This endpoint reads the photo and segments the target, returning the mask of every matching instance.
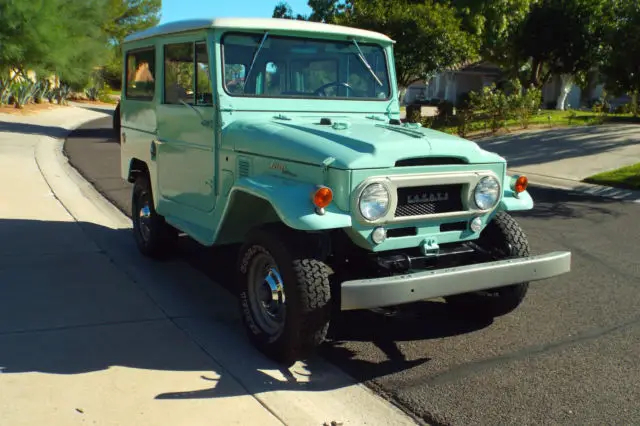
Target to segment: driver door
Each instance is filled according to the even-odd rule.
[[[215,176],[215,153],[214,110],[212,100],[212,90],[209,55],[205,41],[172,41],[164,46],[164,92],[162,102],[157,106],[158,134],[157,162],[158,168],[158,184],[162,199],[204,212],[209,212],[214,209],[216,200],[214,188]]]

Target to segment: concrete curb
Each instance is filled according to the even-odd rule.
[[[99,221],[101,225],[114,229],[129,228],[129,221],[122,221],[121,212],[105,200],[100,194],[99,198],[91,184],[83,178],[77,170],[71,166],[63,152],[64,139],[42,136],[35,147],[35,160],[45,180],[50,187],[54,195],[77,222],[94,222]],[[67,135],[88,121],[84,119],[67,127]]]
[[[237,356],[244,351],[247,358],[263,357],[259,353],[245,350],[245,343],[236,336],[229,336],[226,341],[229,346],[225,349],[216,344],[206,352],[239,382],[270,412],[286,424],[321,424],[333,421],[346,425],[374,424],[387,425],[407,425],[424,424],[420,419],[415,419],[391,402],[376,394],[366,386],[359,383],[336,367],[322,359],[314,358],[312,372],[315,382],[309,382],[304,364],[299,362],[288,370],[283,371],[274,364],[274,368],[266,370],[276,381],[288,375],[299,384],[308,382],[309,391],[280,391],[264,392],[264,384],[255,382],[255,377],[243,370],[243,362],[239,362]],[[131,228],[130,219],[109,201],[71,165],[64,153],[64,140],[45,137],[37,144],[36,158],[43,175],[57,199],[78,222],[83,221],[97,223],[116,229]],[[68,134],[86,122],[69,127]]]
[[[558,189],[574,193],[610,199],[612,200],[636,203],[640,203],[640,190],[630,190],[622,189],[606,186],[591,184],[573,180],[514,170],[509,169],[508,174],[523,174],[527,176],[530,186],[536,186],[546,188]]]

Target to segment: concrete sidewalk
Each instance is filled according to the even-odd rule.
[[[61,425],[86,424],[139,425],[261,424],[320,425],[334,421],[349,425],[373,424],[390,425],[415,424],[413,420],[321,359],[283,370],[254,350],[244,336],[233,296],[181,261],[154,262],[139,256],[131,240],[129,220],[104,200],[65,163],[59,139],[82,122],[105,116],[101,111],[70,107],[26,117],[0,115],[0,312],[0,425]]]

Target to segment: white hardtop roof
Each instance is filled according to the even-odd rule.
[[[330,34],[343,35],[387,42],[394,42],[390,38],[383,34],[371,31],[343,26],[298,20],[271,18],[215,18],[211,19],[197,19],[176,21],[167,23],[127,36],[124,42],[130,42],[156,36],[212,28],[271,31],[284,30],[321,34]]]

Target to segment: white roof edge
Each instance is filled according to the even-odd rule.
[[[320,34],[329,34],[351,36],[386,42],[395,42],[387,36],[377,32],[344,26],[305,21],[274,18],[215,18],[211,19],[196,19],[175,21],[159,25],[146,30],[129,35],[125,38],[124,42],[130,42],[156,36],[204,29],[217,28],[245,30],[264,30],[269,31],[288,30]]]

